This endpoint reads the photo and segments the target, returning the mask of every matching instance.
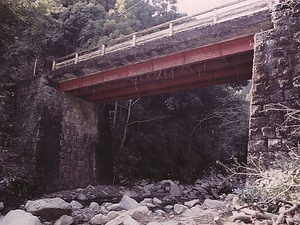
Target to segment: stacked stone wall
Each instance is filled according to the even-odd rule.
[[[48,81],[44,78],[36,78],[19,83],[17,87],[16,96],[16,103],[15,126],[16,141],[15,148],[20,156],[26,169],[32,177],[35,186],[38,192],[49,192],[86,186],[95,182],[95,147],[98,141],[98,109],[95,104],[84,101],[62,93],[50,85]]]
[[[253,83],[252,92],[252,97],[250,119],[250,132],[248,153],[257,157],[260,156],[265,160],[265,166],[271,165],[277,154],[299,149],[300,133],[300,123],[299,119],[292,118],[292,113],[299,118],[300,103],[299,99],[300,89],[300,10],[300,2],[296,1],[284,1],[276,6],[273,13],[273,18],[274,28],[265,32],[259,33],[255,36],[253,73],[252,81]]]

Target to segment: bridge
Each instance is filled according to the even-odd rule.
[[[291,151],[299,152],[300,141],[299,120],[295,116],[299,115],[300,79],[299,55],[300,49],[300,22],[299,18],[300,4],[299,0],[283,1],[277,0],[273,2],[264,0],[241,0],[189,17],[185,17],[133,34],[122,37],[94,48],[72,54],[54,61],[51,74],[34,78],[21,82],[15,87],[14,118],[16,129],[14,146],[16,150],[24,155],[24,166],[32,175],[35,184],[42,193],[88,186],[105,179],[111,181],[106,172],[110,170],[111,151],[108,150],[104,142],[110,139],[106,137],[104,118],[105,106],[93,102],[106,102],[230,82],[252,78],[252,86],[250,112],[248,151],[262,165],[278,166],[273,160]],[[59,91],[53,83],[49,79],[58,83]]]
[[[267,0],[238,0],[192,16],[187,16],[135,33],[113,40],[94,48],[74,53],[53,61],[51,79],[59,83],[60,90],[92,102],[108,102],[165,93],[178,91],[219,84],[229,83],[251,79],[252,75],[254,39],[255,33],[272,28],[270,9],[273,5],[273,1]]]

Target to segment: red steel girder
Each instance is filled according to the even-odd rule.
[[[195,88],[202,86],[208,86],[207,82],[208,83],[220,84],[220,80],[228,80],[229,78],[233,81],[240,81],[240,75],[244,79],[247,74],[247,79],[251,79],[252,69],[252,63],[248,63],[241,65],[224,68],[217,70],[207,71],[201,74],[197,73],[191,73],[188,75],[166,79],[158,80],[150,82],[142,83],[135,85],[128,86],[116,88],[109,90],[84,96],[84,99],[91,101],[105,101],[108,99],[115,99],[122,98],[125,96],[132,96],[139,97],[145,93],[152,92],[159,93],[159,90],[164,89],[168,89],[185,90],[187,86]]]
[[[245,52],[253,50],[253,35],[241,38],[233,40],[202,47],[192,50],[158,58],[143,62],[118,68],[108,71],[101,72],[85,76],[63,81],[59,83],[59,89],[63,91],[69,91],[82,88],[88,87],[99,84],[120,79],[132,78],[140,75],[168,69],[169,68],[181,67],[198,62],[220,58]]]
[[[119,80],[107,82],[89,87],[84,88],[80,89],[76,89],[69,92],[75,96],[82,96],[84,99],[84,95],[86,95],[100,92],[104,92],[111,89],[123,88],[127,86],[130,86],[138,84],[147,83],[154,81],[156,82],[159,79],[168,79],[180,76],[185,76],[197,72],[201,74],[208,71],[213,70],[234,66],[247,63],[252,63],[253,59],[253,52],[251,51],[239,55],[229,56],[230,57],[216,59],[209,61],[201,62],[189,65],[189,66],[173,68],[163,71],[161,71],[161,77],[159,72],[149,74],[145,74],[138,76],[134,78],[130,78]]]
[[[197,88],[210,86],[223,84],[232,83],[239,81],[247,80],[251,79],[251,74],[240,74],[238,79],[235,77],[229,77],[221,78],[216,80],[201,82],[197,82],[190,84],[183,85],[179,86],[166,88],[162,88],[157,90],[145,91],[138,94],[134,93],[134,94],[123,95],[119,96],[114,96],[103,99],[103,98],[99,99],[95,99],[92,101],[97,102],[103,102],[101,103],[107,102],[111,102],[130,99],[134,99],[134,98],[150,96],[155,95],[168,93],[192,89]]]

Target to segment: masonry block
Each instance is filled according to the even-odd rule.
[[[262,130],[262,138],[267,139],[275,138],[276,137],[275,132],[275,128],[273,127],[264,127],[260,130]]]

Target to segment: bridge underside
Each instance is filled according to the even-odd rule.
[[[253,35],[241,38],[195,49],[138,63],[107,71],[100,72],[85,76],[63,81],[59,83],[59,89],[89,101],[98,102],[107,102],[147,96],[184,90],[219,84],[230,83],[250,79],[252,75],[253,55]]]

